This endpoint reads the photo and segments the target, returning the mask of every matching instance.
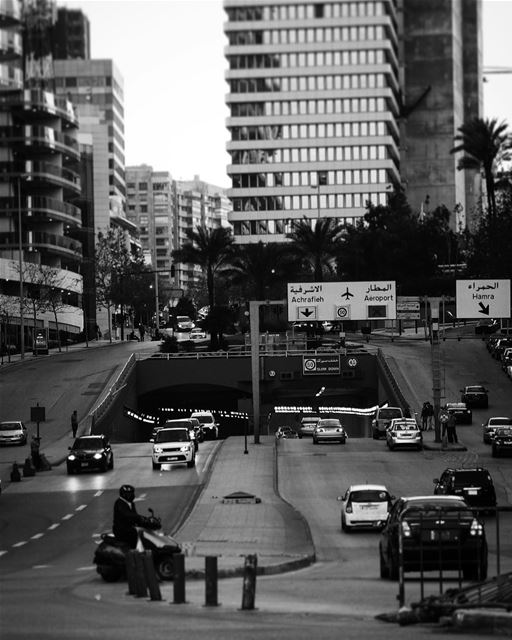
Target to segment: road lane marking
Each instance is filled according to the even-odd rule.
[[[51,525],[48,528],[48,530],[53,530],[59,527],[60,525],[60,523],[55,523]]]
[[[66,515],[62,517],[62,519],[63,521],[68,520],[74,516],[74,514],[66,514]]]
[[[88,505],[84,504],[82,505],[81,505],[77,507],[76,507],[75,511],[80,511],[86,508],[87,506]]]
[[[0,550],[0,556],[1,556],[7,553],[7,550]]]
[[[44,536],[44,533],[38,533],[32,536],[31,537],[32,540],[38,539]]]
[[[12,545],[13,548],[24,546],[29,541],[21,541]]]
[[[94,495],[94,497],[98,497],[102,495],[103,494],[103,490],[101,490],[97,491]]]

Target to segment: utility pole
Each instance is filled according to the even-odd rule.
[[[441,393],[442,389],[441,376],[441,355],[439,333],[439,305],[442,298],[438,297],[432,297],[428,300],[430,304],[430,328],[432,375],[432,389],[434,405],[435,437],[435,442],[438,443],[442,442],[439,417],[441,405]]]

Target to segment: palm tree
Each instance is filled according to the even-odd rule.
[[[283,245],[274,243],[268,244],[260,242],[243,245],[237,245],[234,250],[231,265],[224,273],[234,285],[240,285],[243,293],[247,299],[264,300],[276,294],[276,290],[284,281],[286,265],[286,254]],[[280,293],[284,295],[284,291]]]
[[[222,227],[210,229],[203,225],[193,230],[186,230],[188,241],[181,248],[172,251],[172,257],[175,262],[188,263],[200,266],[205,271],[210,311],[216,303],[215,278],[229,263],[232,253],[233,239],[230,229]]]
[[[312,228],[310,219],[305,218],[297,223],[292,232],[286,235],[292,242],[290,250],[302,263],[308,271],[313,273],[314,281],[319,282],[324,280],[324,274],[331,275],[335,273],[335,263],[343,228],[334,218],[324,218],[318,219]]]
[[[459,159],[457,169],[483,169],[487,195],[487,204],[489,219],[494,220],[496,216],[495,182],[494,181],[496,170],[502,161],[510,159],[509,152],[512,146],[512,138],[507,129],[509,125],[505,122],[498,123],[497,119],[488,119],[474,118],[458,128],[459,134],[453,138],[460,143],[451,149],[451,153],[465,152],[463,156]]]

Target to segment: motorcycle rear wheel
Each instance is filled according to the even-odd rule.
[[[174,576],[174,569],[173,558],[171,554],[167,555],[157,556],[154,561],[155,569],[160,579],[164,581],[168,581],[173,580]]]
[[[108,583],[116,582],[123,577],[123,571],[121,567],[102,565],[97,565],[97,571],[105,582],[110,582]]]

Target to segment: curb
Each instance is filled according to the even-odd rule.
[[[307,554],[309,555],[297,559],[286,561],[282,563],[258,566],[257,567],[256,575],[275,575],[298,570],[316,563],[315,554]],[[237,577],[243,577],[245,573],[245,567],[242,565],[240,566],[218,570],[217,575],[219,579],[223,579]],[[206,575],[205,570],[199,569],[191,569],[185,572],[185,576],[192,580],[199,580],[204,579]],[[217,557],[222,558],[222,556]]]
[[[453,613],[451,620],[453,627],[459,630],[469,630],[473,632],[477,631],[510,636],[512,632],[512,613],[497,610],[487,611],[477,610],[459,609]]]

